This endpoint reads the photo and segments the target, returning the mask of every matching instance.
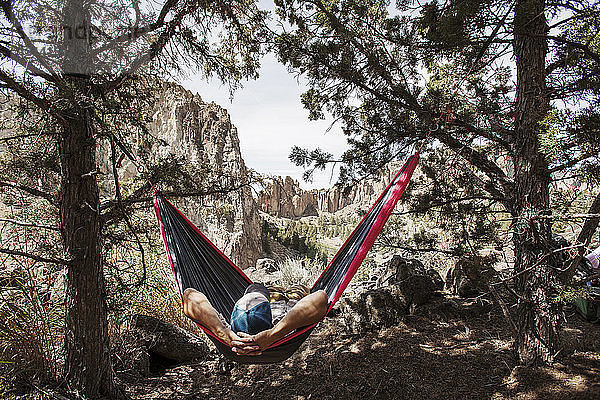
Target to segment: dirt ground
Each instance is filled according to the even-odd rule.
[[[510,335],[502,316],[489,306],[460,301],[459,312],[450,317],[442,313],[429,312],[406,317],[398,326],[361,335],[344,334],[339,321],[328,317],[293,357],[279,365],[239,365],[222,359],[215,353],[211,360],[178,366],[157,371],[149,378],[120,376],[128,394],[134,399],[297,399],[476,399],[600,399],[600,326],[585,322],[568,311],[564,331],[565,341],[558,362],[551,368],[517,367],[511,348]]]

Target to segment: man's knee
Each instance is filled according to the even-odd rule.
[[[314,297],[314,303],[316,307],[318,310],[319,315],[322,316],[326,314],[328,307],[329,300],[328,296],[326,292],[322,290],[320,290],[313,293]]]

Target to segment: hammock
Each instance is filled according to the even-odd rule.
[[[227,318],[231,313],[235,303],[243,294],[246,288],[252,281],[226,256],[191,222],[177,209],[158,192],[154,192],[154,205],[170,265],[175,277],[180,296],[186,288],[193,288],[205,294],[215,309]],[[412,155],[386,188],[345,242],[312,287],[311,293],[323,289],[329,297],[328,314],[343,293],[380,232],[406,187],[418,162],[419,157],[418,152]],[[308,337],[317,324],[315,323],[292,332],[266,349],[258,356],[238,355],[207,328],[198,324],[213,342],[219,351],[232,360],[244,363],[273,363],[283,361],[292,355]]]

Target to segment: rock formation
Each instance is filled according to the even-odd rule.
[[[346,331],[355,334],[361,334],[365,332],[374,331],[397,325],[406,314],[407,305],[401,290],[396,286],[392,285],[364,292],[354,298],[347,296],[343,297],[336,305],[331,316],[337,317]]]
[[[171,83],[165,83],[155,103],[148,126],[151,135],[158,139],[153,141],[152,148],[144,148],[145,143],[139,143],[140,149],[150,154],[151,162],[172,155],[182,158],[191,165],[210,170],[208,179],[236,187],[248,183],[248,172],[241,155],[237,130],[231,122],[230,117],[226,110],[214,103],[205,103],[199,95],[195,95],[178,85]],[[220,249],[242,268],[254,265],[261,252],[260,235],[260,223],[258,210],[249,186],[218,196],[205,196],[199,199],[174,199],[173,201],[200,230]],[[130,162],[124,161],[122,171],[124,177],[135,174],[135,166]]]
[[[113,349],[113,354],[120,354],[114,360],[117,367],[135,372],[143,376],[148,376],[153,372],[174,366],[178,364],[195,360],[206,360],[209,356],[210,349],[202,339],[172,324],[151,316],[137,314],[129,317],[128,328]]]
[[[452,268],[448,270],[446,277],[446,289],[465,298],[475,297],[488,291],[489,285],[496,273],[493,267],[494,263],[497,261],[495,256],[493,254],[486,256],[465,256],[460,258]]]
[[[257,201],[259,207],[262,211],[279,217],[290,218],[295,218],[318,215],[320,211],[334,213],[347,206],[353,204],[360,206],[370,206],[377,198],[394,176],[401,166],[397,163],[392,163],[385,167],[378,176],[347,188],[335,187],[328,189],[315,189],[306,191],[300,188],[299,183],[288,176],[284,178],[276,177],[271,182],[259,195]]]

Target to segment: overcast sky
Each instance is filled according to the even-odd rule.
[[[312,149],[318,146],[338,157],[348,146],[339,126],[326,133],[331,121],[309,121],[307,111],[303,108],[299,97],[305,87],[299,83],[293,75],[287,72],[286,68],[277,62],[274,56],[269,55],[263,60],[259,79],[245,83],[243,88],[235,92],[233,100],[230,100],[228,87],[222,85],[216,80],[208,82],[198,76],[192,76],[181,83],[185,88],[200,95],[205,102],[213,101],[229,111],[232,123],[238,128],[241,151],[247,166],[267,175],[290,176],[299,181],[303,188],[328,187],[335,183],[336,170],[331,181],[332,170],[315,173],[313,183],[306,183],[302,181],[303,168],[293,165],[288,158],[291,148],[295,145]]]

